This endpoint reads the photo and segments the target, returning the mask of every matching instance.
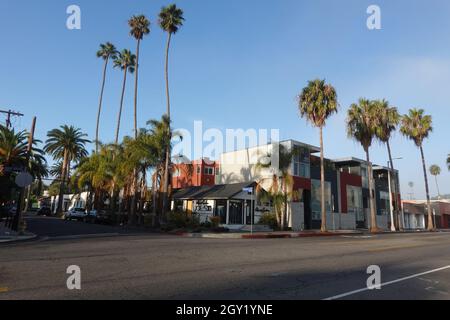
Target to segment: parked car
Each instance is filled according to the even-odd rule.
[[[88,212],[87,213],[84,218],[83,221],[87,223],[98,223],[98,218],[97,220],[98,215],[97,214],[97,210],[92,210]]]
[[[67,220],[74,220],[83,221],[86,216],[86,214],[85,209],[81,208],[73,208],[64,214],[64,219]]]
[[[52,216],[52,213],[50,208],[48,207],[43,207],[39,209],[38,208],[37,215],[38,216]]]

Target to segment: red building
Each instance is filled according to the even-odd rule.
[[[173,174],[172,181],[172,185],[174,189],[179,189],[198,186],[214,186],[216,183],[216,178],[219,174],[220,166],[217,161],[212,161],[205,157],[204,159],[192,161],[191,163],[187,163],[175,164]]]

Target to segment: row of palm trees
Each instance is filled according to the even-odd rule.
[[[115,144],[118,145],[120,137],[120,129],[127,78],[127,73],[134,74],[135,78],[134,89],[134,139],[137,139],[139,134],[138,125],[138,96],[140,49],[141,42],[150,32],[150,20],[144,15],[137,15],[129,19],[128,23],[130,30],[130,34],[136,41],[137,46],[135,55],[131,50],[125,49],[119,52],[113,44],[109,42],[100,45],[100,49],[96,56],[104,60],[103,74],[97,116],[96,135],[95,140],[97,154],[101,145],[99,135],[99,130],[101,119],[102,106],[109,60],[112,60],[114,67],[122,70],[124,74],[115,137]],[[167,107],[166,116],[170,125],[171,122],[171,112],[169,82],[169,54],[172,35],[176,34],[184,22],[183,11],[174,4],[162,8],[158,18],[159,25],[163,31],[167,33],[167,41],[165,53],[165,75]],[[170,149],[166,146],[163,180],[163,212],[167,212],[168,201],[169,179],[170,155]],[[138,185],[138,168],[134,168],[131,189],[134,196],[132,201],[136,200]],[[167,134],[167,139],[171,140],[172,134],[171,129]],[[133,212],[136,204],[131,204],[131,209]]]
[[[386,145],[391,171],[395,173],[391,150],[390,140],[394,132],[400,127],[401,134],[413,141],[420,151],[423,169],[428,206],[428,230],[434,230],[433,219],[431,211],[427,172],[423,147],[424,141],[432,131],[432,116],[426,115],[423,109],[411,109],[408,114],[401,116],[396,107],[390,106],[387,100],[372,100],[361,98],[358,102],[351,105],[347,112],[347,131],[348,137],[360,143],[366,154],[366,160],[368,164],[368,175],[370,194],[369,202],[370,214],[370,228],[372,232],[378,232],[375,208],[375,197],[372,165],[370,161],[370,149],[374,140],[378,140]],[[321,200],[322,232],[327,231],[325,197],[324,153],[323,132],[327,120],[334,114],[338,112],[339,107],[336,91],[332,85],[328,84],[323,80],[313,80],[304,88],[298,98],[300,115],[320,130],[321,166]],[[397,217],[400,217],[398,200],[395,196],[395,208]],[[395,182],[393,193],[397,194],[396,188],[397,184]],[[403,227],[401,223],[397,222],[399,228]],[[450,155],[448,161],[450,167]]]

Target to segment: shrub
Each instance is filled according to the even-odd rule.
[[[182,212],[173,212],[169,214],[168,223],[172,225],[177,228],[183,228],[187,227],[188,223],[188,217],[186,213]]]
[[[211,223],[211,227],[214,229],[219,227],[221,220],[222,219],[218,216],[213,216],[209,218],[209,219]]]
[[[275,230],[276,229],[278,228],[278,222],[277,217],[275,213],[264,213],[261,217],[259,223],[261,225],[266,225]]]

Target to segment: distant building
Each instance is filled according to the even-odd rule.
[[[428,226],[428,209],[426,200],[405,200],[402,201],[405,224],[405,228],[414,230],[415,229],[426,229]],[[431,210],[433,215],[433,219],[436,224],[436,228],[441,229],[450,229],[450,200],[432,200],[431,203]]]
[[[172,184],[173,189],[179,189],[198,186],[215,186],[217,178],[220,168],[219,162],[209,160],[208,157],[200,160],[196,160],[188,163],[184,162],[178,163],[174,163],[173,167]]]

